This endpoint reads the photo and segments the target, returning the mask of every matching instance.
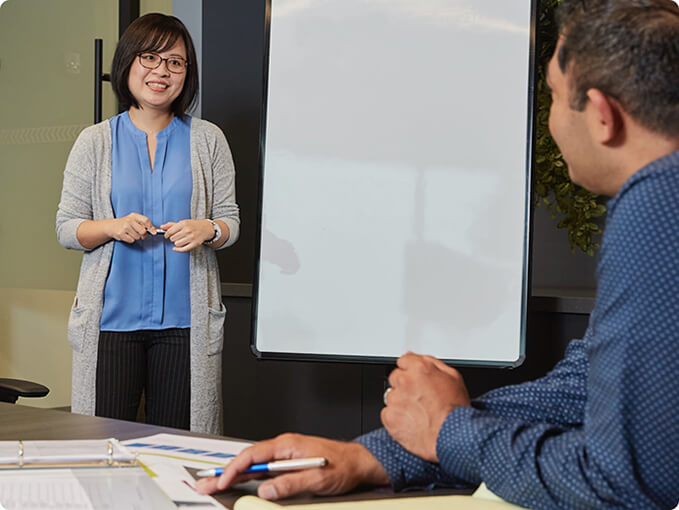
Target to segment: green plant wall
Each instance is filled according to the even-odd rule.
[[[536,207],[544,206],[551,210],[558,227],[567,229],[571,252],[578,248],[591,255],[600,247],[596,241],[602,232],[596,220],[605,214],[606,208],[599,200],[598,196],[573,183],[569,178],[567,166],[559,149],[549,133],[548,123],[551,98],[545,80],[545,71],[554,49],[558,35],[558,29],[554,17],[554,11],[561,0],[540,0],[538,9],[537,30],[537,68],[536,105],[537,109],[536,126],[535,203]]]

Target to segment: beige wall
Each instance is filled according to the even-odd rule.
[[[20,399],[19,403],[41,407],[57,407],[70,406],[71,364],[71,352],[67,345],[65,332],[66,320],[76,292],[72,291],[0,288],[0,358],[0,373],[2,377],[11,377],[35,381],[50,387],[50,394],[44,399]]]
[[[117,0],[8,0],[0,9],[0,134],[0,170],[3,184],[0,188],[0,231],[3,241],[0,245],[0,287],[73,290],[77,279],[80,256],[62,249],[56,240],[54,222],[61,186],[64,165],[71,146],[80,130],[93,122],[93,50],[95,37],[104,38],[104,70],[109,71],[117,35]],[[115,102],[109,84],[104,83],[104,115],[115,113]]]
[[[140,0],[140,15],[152,12],[158,12],[170,15],[172,14],[172,0]]]
[[[81,257],[80,253],[63,249],[55,239],[55,215],[60,194],[64,166],[72,144],[80,130],[93,122],[93,58],[94,38],[104,38],[104,72],[109,72],[118,32],[118,0],[9,0],[0,6],[0,183],[0,340],[0,377],[13,377],[34,380],[50,387],[50,395],[44,399],[25,399],[24,404],[45,407],[70,406],[71,353],[66,334],[68,315],[74,296]],[[141,0],[141,13],[156,11],[171,14],[172,0]],[[103,83],[103,118],[114,115],[117,107],[109,83]]]

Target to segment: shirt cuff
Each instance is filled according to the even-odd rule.
[[[482,482],[480,473],[479,460],[479,449],[476,443],[476,437],[473,419],[479,411],[467,406],[459,406],[449,413],[439,432],[436,449],[440,466],[444,472],[472,484],[478,484]]]
[[[388,433],[385,429],[379,429],[360,437],[355,440],[367,448],[383,467],[388,475],[392,488],[396,493],[408,487],[426,487],[433,484],[439,479],[438,466],[417,457],[403,449]]]
[[[409,488],[430,489],[436,487],[467,487],[467,484],[460,480],[449,476],[443,472],[438,464],[426,461],[407,451],[391,437],[385,429],[379,429],[359,437],[355,441],[365,446],[384,468],[389,478],[392,488],[396,492]]]
[[[354,441],[364,446],[378,461],[382,465],[386,472],[394,491],[400,490],[404,485],[404,480],[401,471],[393,454],[393,448],[395,445],[391,444],[393,440],[388,434],[385,429],[378,429],[354,439]]]

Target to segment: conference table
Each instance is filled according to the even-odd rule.
[[[243,440],[225,437],[195,433],[184,430],[113,419],[75,414],[66,411],[37,408],[0,402],[0,440],[53,440],[76,439],[98,439],[115,438],[122,441],[160,433],[164,433],[220,439]],[[385,489],[358,491],[348,495],[329,497],[303,496],[282,501],[280,505],[289,505],[314,502],[335,502],[351,500],[355,501],[390,498],[410,497],[457,494],[465,493],[458,490],[438,489],[434,491],[422,491],[395,493]],[[243,489],[235,489],[215,496],[218,502],[230,509],[237,499],[253,492]]]
[[[160,433],[164,433],[225,439],[221,437],[193,433],[189,431],[134,422],[75,414],[66,411],[37,408],[0,402],[0,440],[53,440],[76,439],[100,439],[115,438],[121,441]],[[216,499],[227,508],[231,508],[236,499],[249,492],[240,490],[217,495]]]

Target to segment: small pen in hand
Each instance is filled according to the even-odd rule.
[[[268,463],[256,464],[251,465],[248,469],[243,472],[245,474],[261,472],[266,472],[289,471],[308,469],[326,466],[328,461],[322,457],[308,458],[273,461]],[[220,476],[223,472],[225,468],[221,467],[199,471],[195,474],[200,477],[215,476]]]

